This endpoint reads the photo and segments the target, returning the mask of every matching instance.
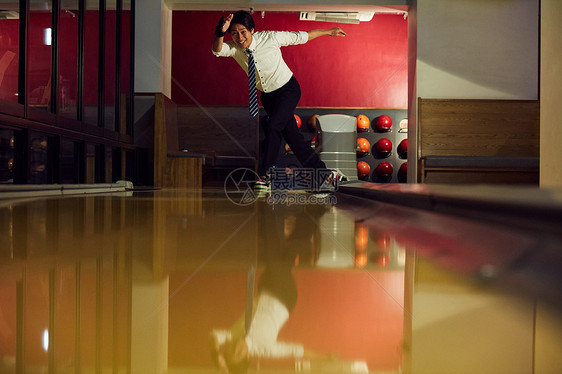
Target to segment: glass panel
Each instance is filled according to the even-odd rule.
[[[95,169],[94,176],[95,180],[94,183],[106,183],[105,174],[105,150],[103,145],[95,145]]]
[[[15,0],[11,2],[4,2],[0,3],[0,100],[4,100],[10,102],[17,103],[18,99],[18,67],[19,51],[18,47],[19,41],[19,13],[18,9],[19,5]]]
[[[34,184],[46,184],[51,182],[49,174],[48,165],[49,158],[48,155],[48,146],[49,140],[47,136],[39,133],[31,133],[30,138],[29,159],[31,183]]]
[[[116,58],[116,11],[115,2],[108,2],[106,6],[105,17],[105,45],[104,86],[104,126],[106,129],[115,130],[115,92],[116,70],[115,62]]]
[[[85,183],[90,184],[95,183],[95,164],[96,166],[95,159],[95,145],[91,144],[86,144],[85,149],[85,155],[86,173],[85,171],[86,178]]]
[[[6,130],[0,129],[0,184],[13,183],[14,154],[14,132],[10,130]]]
[[[122,179],[122,153],[121,149],[117,148],[112,149],[111,166],[112,174],[111,181],[114,183]]]
[[[60,183],[65,184],[69,184],[76,183],[75,178],[75,162],[74,151],[75,149],[74,142],[67,140],[62,139],[60,143]]]
[[[51,69],[52,33],[52,22],[51,1],[39,0],[31,0],[30,4],[28,34],[27,98],[28,106],[48,110],[51,99]]]
[[[121,132],[123,133],[132,134],[131,127],[131,115],[129,108],[131,87],[130,73],[131,69],[130,62],[131,24],[131,6],[130,1],[124,0],[123,4],[121,20],[121,33],[120,66],[120,104]]]
[[[58,78],[59,82],[58,91],[58,113],[66,117],[77,118],[77,88],[78,66],[78,23],[79,19],[78,6],[78,0],[66,0],[61,3],[61,8],[59,26],[59,49]]]
[[[83,121],[94,125],[98,125],[98,92],[99,88],[98,81],[98,75],[99,71],[98,67],[99,49],[99,10],[98,6],[99,2],[95,0],[87,0],[86,5],[84,23],[84,67],[83,90],[83,100],[84,104]]]

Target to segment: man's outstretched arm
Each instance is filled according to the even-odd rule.
[[[311,40],[321,36],[343,37],[347,35],[345,31],[338,27],[334,27],[336,28],[327,29],[323,29],[311,30],[307,32],[308,34],[308,40]]]

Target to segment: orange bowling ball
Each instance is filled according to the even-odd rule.
[[[360,223],[356,223],[355,234],[355,241],[356,239],[355,248],[356,252],[363,252],[367,250],[367,248],[369,240],[369,234],[368,229],[365,225]]]
[[[368,131],[368,130],[370,126],[370,122],[369,118],[365,115],[359,115],[356,117],[357,121],[357,131],[360,132]]]
[[[365,178],[369,176],[370,170],[370,166],[367,162],[361,161],[359,161],[357,165],[357,169],[359,178]]]
[[[364,138],[357,138],[357,153],[361,155],[365,155],[369,153],[370,149],[370,144],[368,140]]]
[[[368,260],[368,256],[366,252],[356,252],[354,258],[354,263],[355,267],[360,268],[364,268],[367,264]]]
[[[298,115],[294,114],[294,117],[296,121],[298,129],[299,128],[300,128],[302,123],[301,120],[301,119]]]
[[[314,114],[314,115],[308,118],[307,124],[309,128],[311,131],[315,131],[316,129],[317,123],[317,119],[319,116],[318,114]]]

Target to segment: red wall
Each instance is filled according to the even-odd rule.
[[[407,21],[401,15],[376,15],[371,22],[355,25],[305,21],[298,21],[298,13],[266,13],[262,20],[260,13],[255,13],[256,31],[264,30],[303,31],[340,26],[349,34],[346,38],[321,37],[299,46],[290,46],[282,49],[285,60],[301,84],[302,92],[300,107],[350,107],[407,108]],[[242,70],[232,58],[215,58],[211,51],[214,28],[223,12],[198,12],[174,11],[172,27],[172,99],[179,104],[224,105],[245,105],[247,101],[246,78]],[[227,34],[226,40],[231,40]]]

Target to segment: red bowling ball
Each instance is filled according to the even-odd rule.
[[[405,163],[402,163],[398,171],[398,178],[400,182],[406,182],[407,180],[407,162],[403,162]]]
[[[379,178],[387,178],[391,176],[392,176],[393,171],[393,167],[391,163],[387,162],[382,162],[377,165],[375,172]]]
[[[376,118],[375,127],[377,131],[382,132],[387,132],[391,130],[392,126],[392,118],[387,115],[382,115]]]
[[[389,265],[390,259],[388,253],[380,252],[379,253],[375,253],[373,256],[373,260],[377,265],[381,267],[385,267]]]
[[[300,128],[302,123],[301,120],[301,119],[298,115],[294,114],[295,120],[297,124],[297,127]]]
[[[391,242],[391,238],[390,234],[381,234],[380,235],[376,237],[375,242],[380,251],[388,251],[390,247]]]
[[[408,140],[407,139],[403,139],[399,144],[397,148],[398,153],[401,158],[407,158],[407,144]]]
[[[393,145],[391,141],[387,138],[383,138],[376,142],[375,144],[375,148],[377,152],[377,153],[385,155],[386,154],[387,155],[391,153]]]

